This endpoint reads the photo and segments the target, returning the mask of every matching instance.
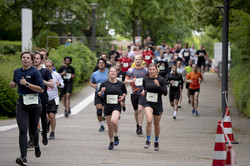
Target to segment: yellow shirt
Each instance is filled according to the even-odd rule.
[[[135,62],[133,62],[133,65],[132,63],[131,68],[135,67]],[[143,64],[146,62],[144,60],[141,65],[143,68]]]

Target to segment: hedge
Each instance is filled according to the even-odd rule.
[[[22,48],[22,44],[21,41],[0,41],[0,54],[14,54],[18,52],[21,52]]]
[[[42,48],[46,48],[47,35],[48,36],[57,36],[59,35],[55,32],[48,30],[41,30],[39,34],[35,37],[34,42],[33,44],[38,47]],[[59,38],[49,38],[48,41],[48,49],[54,48],[55,50],[59,45],[60,47],[60,42]]]

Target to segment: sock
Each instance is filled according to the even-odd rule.
[[[147,136],[147,140],[150,141],[151,137],[152,136]]]
[[[173,117],[174,116],[176,116],[177,112],[178,111],[174,111]]]
[[[104,125],[103,121],[101,122],[99,122],[102,127]]]
[[[110,138],[110,142],[113,142],[113,138]]]
[[[119,135],[115,132],[114,135],[116,137]]]
[[[178,106],[181,106],[180,102],[179,104],[178,102]]]
[[[159,137],[156,137],[155,135],[155,142],[158,142]]]

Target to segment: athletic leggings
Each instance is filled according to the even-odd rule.
[[[41,104],[34,105],[30,106],[26,106],[19,103],[17,103],[16,106],[16,118],[19,129],[19,145],[22,158],[23,157],[27,157],[27,132],[29,128],[32,139],[34,143],[34,146],[38,146],[39,142],[39,137],[37,129],[38,128],[38,124],[41,112]]]

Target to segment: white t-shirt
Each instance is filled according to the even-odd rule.
[[[50,101],[56,98],[56,97],[60,97],[58,95],[58,90],[56,82],[58,82],[56,81],[60,82],[61,86],[59,87],[62,88],[64,87],[64,82],[60,74],[54,71],[51,73],[54,83],[54,88],[52,88],[48,87],[47,90],[48,95],[49,99],[49,101]]]

